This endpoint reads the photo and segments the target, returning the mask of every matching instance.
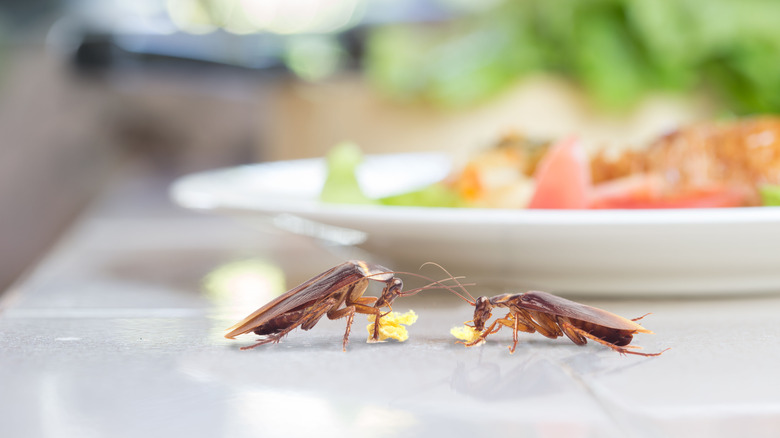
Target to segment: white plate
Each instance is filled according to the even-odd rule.
[[[356,243],[395,269],[416,269],[427,260],[439,263],[456,275],[466,275],[472,281],[520,290],[532,288],[570,295],[614,296],[645,295],[693,295],[771,293],[780,292],[780,207],[670,210],[499,210],[333,205],[317,201],[325,176],[324,160],[312,159],[258,164],[194,174],[180,179],[170,188],[173,200],[184,207],[230,214],[240,213],[270,217],[279,227],[325,236],[347,243]],[[441,153],[368,156],[358,175],[368,195],[379,196],[402,192],[440,179],[448,173],[451,162]]]

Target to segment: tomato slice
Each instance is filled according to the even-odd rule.
[[[636,175],[600,184],[593,188],[590,203],[590,208],[597,209],[657,209],[680,208],[710,208],[737,207],[746,205],[746,193],[738,188],[715,183],[704,186],[693,187],[670,194],[664,190],[664,180],[658,175]]]
[[[528,206],[532,209],[581,209],[588,208],[590,195],[591,181],[589,162],[586,154],[579,140],[575,137],[570,137],[552,146],[539,163],[534,176],[536,187]]]
[[[688,188],[673,190],[662,176],[657,174],[639,174],[607,182],[594,186],[591,181],[589,162],[579,140],[574,136],[554,145],[541,160],[534,176],[536,187],[528,207],[534,209],[649,209],[738,207],[748,205],[749,194],[744,187],[732,186],[717,182]]]

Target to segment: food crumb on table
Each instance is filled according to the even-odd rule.
[[[390,338],[403,342],[408,339],[408,332],[406,326],[414,324],[417,320],[418,316],[413,310],[404,313],[392,312],[380,317],[381,323],[379,331],[379,340],[383,341]],[[367,329],[369,336],[369,341],[373,333],[376,319],[376,315],[368,315],[368,319],[369,323]]]
[[[480,335],[481,331],[472,326],[466,325],[454,327],[450,330],[450,334],[456,338],[467,343],[473,342]]]

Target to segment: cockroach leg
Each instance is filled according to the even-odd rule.
[[[268,335],[265,339],[262,339],[258,342],[252,345],[241,347],[240,350],[249,350],[264,344],[273,343],[279,343],[282,338],[296,327],[294,326],[289,329],[283,331],[277,334],[272,335]]]
[[[551,315],[539,312],[533,312],[533,318],[528,318],[534,322],[534,326],[537,331],[544,336],[551,339],[555,339],[563,335],[563,332],[557,323],[555,318]]]
[[[560,326],[564,328],[564,332],[574,341],[568,332],[571,331],[581,335],[582,343],[574,342],[579,345],[584,345],[587,341],[583,338],[587,338],[608,347],[622,355],[628,354],[632,354],[647,357],[652,357],[661,355],[664,352],[668,350],[668,348],[657,353],[645,353],[631,350],[631,348],[642,348],[635,346],[619,346],[606,341],[591,334],[586,331],[576,327],[567,322],[562,322]]]
[[[587,338],[582,334],[587,332],[576,327],[571,324],[563,318],[559,317],[558,320],[559,326],[561,327],[563,334],[567,336],[574,344],[581,346],[587,344]],[[599,339],[598,343],[599,342],[608,344],[610,346],[614,346],[613,344]]]
[[[348,338],[351,331],[351,327],[354,319],[354,315],[356,312],[356,306],[348,306],[340,310],[332,309],[328,314],[328,319],[334,320],[346,317],[347,319],[346,328],[342,344],[344,352],[346,351],[346,347],[348,343]]]
[[[516,348],[518,341],[518,318],[514,318],[513,321],[513,343],[511,347],[509,348],[510,354],[513,354]]]
[[[307,331],[314,327],[325,314],[330,314],[334,308],[336,308],[341,304],[340,300],[334,299],[327,299],[321,303],[308,309],[307,308],[307,313],[300,321],[300,326],[303,330]]]
[[[346,347],[348,343],[348,338],[351,331],[351,327],[353,322],[355,313],[373,314],[379,314],[380,310],[364,303],[373,303],[373,297],[360,297],[356,303],[347,303],[347,307],[341,309],[333,308],[326,314],[330,320],[336,320],[342,318],[347,317],[346,329],[343,340],[343,350],[346,351]]]
[[[354,318],[355,312],[355,307],[348,307],[343,310],[349,311],[347,313],[347,319],[345,332],[342,343],[342,347],[343,351],[346,351],[346,348],[349,341],[348,340]],[[331,318],[332,319],[338,319],[336,318]]]
[[[279,343],[282,338],[300,325],[303,330],[310,330],[321,318],[325,314],[333,307],[340,305],[340,300],[332,297],[300,313],[303,315],[296,321],[292,323],[285,329],[277,333],[267,335],[267,338],[261,340],[257,343],[249,346],[241,347],[241,350],[248,350],[269,343]]]
[[[538,326],[531,320],[526,319],[523,315],[519,314],[515,315],[510,312],[502,319],[495,320],[497,322],[511,328],[513,335],[513,343],[509,348],[510,354],[513,354],[516,348],[518,341],[518,332],[534,333]]]
[[[468,347],[478,345],[486,341],[486,337],[497,332],[501,329],[502,325],[498,324],[500,320],[497,319],[488,327],[482,330],[479,336],[478,336],[472,341],[467,342],[463,341],[457,341]]]

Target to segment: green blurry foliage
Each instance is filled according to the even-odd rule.
[[[488,10],[446,23],[400,25],[379,28],[370,35],[367,47],[366,70],[371,81],[384,93],[399,100],[428,102],[445,107],[463,107],[484,101],[501,93],[525,75],[542,72],[562,75],[577,83],[603,108],[615,110],[626,109],[646,94],[657,91],[683,93],[706,90],[720,99],[725,111],[740,114],[780,111],[780,0],[507,0]]]

